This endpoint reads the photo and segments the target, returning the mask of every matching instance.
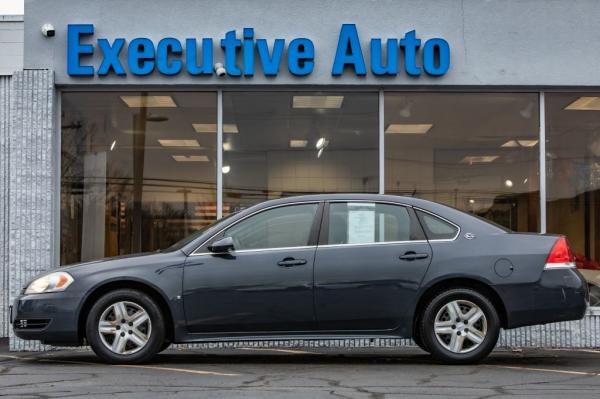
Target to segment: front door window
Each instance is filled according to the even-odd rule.
[[[245,250],[294,247],[299,247],[308,245],[315,215],[318,207],[317,203],[278,207],[261,212],[244,220],[228,229],[223,236],[233,237],[235,250]]]

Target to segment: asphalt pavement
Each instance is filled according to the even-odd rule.
[[[236,349],[184,350],[170,349],[158,355],[152,363],[128,366],[102,364],[89,350],[56,351],[41,353],[23,353],[9,352],[5,341],[0,347],[0,397],[17,398],[247,398],[369,398],[373,399],[396,398],[600,398],[600,350],[548,350],[496,351],[483,363],[471,366],[447,366],[436,363],[425,353],[415,348],[355,348],[351,349],[299,348],[264,348],[242,347]]]

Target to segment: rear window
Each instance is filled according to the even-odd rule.
[[[457,236],[458,232],[458,228],[454,225],[438,217],[422,211],[416,209],[416,212],[425,231],[426,236],[430,240],[449,239],[453,239]]]

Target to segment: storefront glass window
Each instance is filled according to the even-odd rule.
[[[223,186],[223,215],[265,200],[287,196],[315,193],[350,192],[378,193],[378,93],[271,92],[224,92],[223,97],[224,106],[223,123]]]
[[[547,210],[547,232],[566,235],[575,253],[578,267],[590,285],[591,306],[600,306],[600,93],[554,93],[546,95],[546,132]]]
[[[151,251],[164,248],[214,220],[216,215],[216,94],[203,92],[62,92],[61,137],[61,265],[109,256]]]
[[[385,191],[389,194],[413,196],[444,203],[486,218],[515,231],[539,231],[539,137],[538,94],[486,93],[394,93],[385,92]]]

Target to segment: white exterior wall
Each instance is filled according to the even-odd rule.
[[[11,75],[16,71],[23,69],[24,39],[24,27],[23,16],[14,16],[10,15],[0,16],[0,75]]]

